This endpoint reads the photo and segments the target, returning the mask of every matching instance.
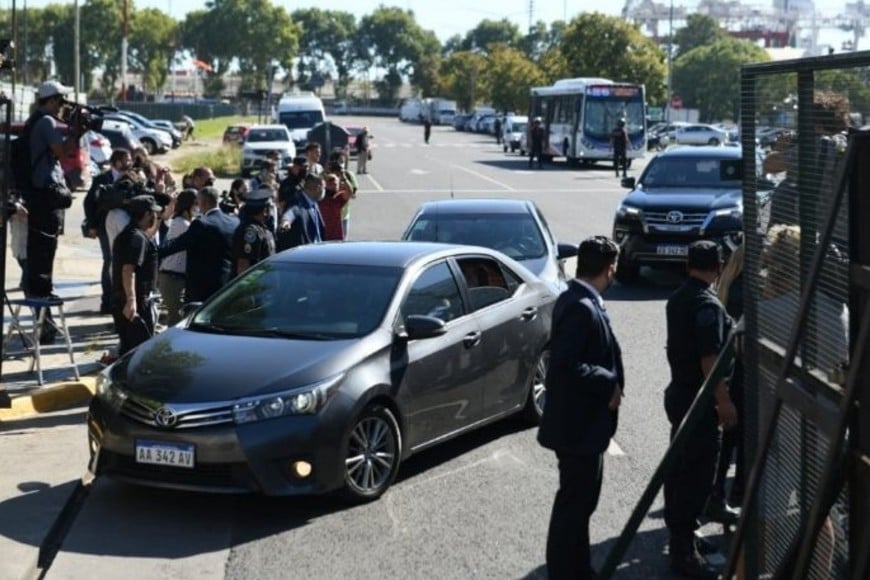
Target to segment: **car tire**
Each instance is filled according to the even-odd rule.
[[[546,392],[545,381],[549,363],[550,353],[549,349],[545,349],[540,354],[530,381],[525,405],[522,412],[522,416],[524,421],[532,425],[537,425],[540,423],[546,399]]]
[[[715,138],[711,138],[708,142],[709,145],[714,146],[718,146],[720,143],[719,139]]]
[[[526,157],[526,151],[524,149],[520,149],[520,155],[524,157],[525,155]]]
[[[140,140],[143,147],[150,157],[152,155],[157,151],[157,146],[156,142],[149,138],[145,138]]]
[[[637,263],[624,256],[624,254],[620,253],[615,277],[617,281],[624,285],[630,285],[636,283],[639,277],[640,267]]]
[[[503,145],[503,152],[506,153],[508,152],[508,147],[507,145]]]
[[[379,498],[389,487],[395,479],[400,464],[402,444],[400,431],[396,419],[390,410],[380,405],[370,405],[354,421],[346,436],[342,456],[342,469],[344,473],[344,487],[341,493],[346,500],[356,503],[371,501]]]

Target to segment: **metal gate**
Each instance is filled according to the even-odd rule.
[[[854,127],[863,125],[862,115],[870,115],[870,52],[746,66],[741,71],[741,136],[745,174],[743,194],[746,254],[744,272],[746,335],[745,341],[747,462],[753,467],[747,485],[743,518],[734,539],[727,569],[742,578],[867,578],[860,564],[867,550],[870,419],[854,414],[856,396],[870,393],[866,359],[868,324],[867,298],[870,233],[870,138]]]

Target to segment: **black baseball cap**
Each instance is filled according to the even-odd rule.
[[[708,240],[700,240],[690,244],[688,248],[688,268],[704,271],[716,271],[723,261],[722,247],[714,241]]]

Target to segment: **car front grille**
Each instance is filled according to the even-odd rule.
[[[104,450],[100,451],[99,473],[144,482],[214,489],[216,491],[242,492],[255,491],[248,467],[243,463],[224,463],[220,464],[198,463],[192,468],[177,467],[137,463],[133,457]]]
[[[675,212],[674,211],[664,212],[656,212],[644,211],[644,219],[649,227],[668,226],[668,227],[677,226],[699,228],[703,225],[709,214],[705,212],[701,213]],[[679,213],[682,217],[678,220],[670,219],[676,217],[674,213]]]
[[[121,408],[121,414],[135,421],[152,427],[172,429],[184,429],[210,427],[233,423],[233,407],[231,403],[223,402],[207,404],[164,404],[142,399],[130,394]],[[176,420],[173,424],[158,423],[157,416],[161,410],[168,410],[175,416]]]

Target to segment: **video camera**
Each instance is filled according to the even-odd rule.
[[[222,212],[229,215],[233,215],[236,214],[239,208],[229,191],[223,191],[219,203],[219,207]]]
[[[78,103],[66,101],[66,103],[70,108],[66,118],[66,121],[70,128],[81,134],[89,130],[98,132],[102,129],[103,117],[106,113],[117,112],[117,108],[106,106],[100,106],[94,107]]]

